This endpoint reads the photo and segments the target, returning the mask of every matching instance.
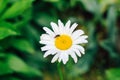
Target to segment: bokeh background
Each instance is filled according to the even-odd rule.
[[[58,70],[57,69],[56,63],[51,63],[52,56],[46,57],[48,58],[43,58],[43,56],[44,52],[41,52],[40,47],[44,45],[39,44],[40,36],[44,32],[42,28],[45,26],[51,28],[50,23],[52,21],[56,23],[57,23],[58,19],[62,20],[64,24],[69,20],[71,20],[73,24],[75,22],[79,24],[78,29],[81,29],[85,31],[85,34],[89,36],[88,40],[90,42],[86,45],[82,45],[84,46],[86,50],[86,54],[82,56],[79,60],[77,64],[75,64],[71,58],[70,58],[69,62],[65,65],[62,64],[61,67],[62,73],[63,71],[64,80],[120,80],[120,0],[0,0],[0,80],[59,80]]]

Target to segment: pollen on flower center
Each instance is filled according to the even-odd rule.
[[[70,36],[66,35],[61,35],[55,38],[55,44],[56,48],[57,48],[61,50],[66,50],[70,48],[72,44],[72,40]]]

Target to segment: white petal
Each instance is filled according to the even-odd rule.
[[[40,44],[44,44],[53,45],[55,43],[52,41],[47,41],[49,40],[45,41],[47,40],[42,40],[38,42],[42,43]]]
[[[62,20],[58,20],[58,24],[60,28],[61,26],[63,29],[64,25],[61,21]]]
[[[60,33],[64,33],[65,32],[64,25],[59,19],[58,21],[59,31]]]
[[[41,47],[42,52],[43,51],[50,50],[51,49],[55,49],[54,46],[47,45],[43,47]]]
[[[51,50],[46,51],[44,55],[44,57],[46,57],[51,54],[53,55],[58,51],[54,49],[49,49]]]
[[[75,43],[72,44],[77,44],[88,43],[88,41],[86,40],[81,40],[79,39],[73,42]]]
[[[43,28],[46,32],[47,33],[53,37],[56,35],[49,29],[50,28],[44,27]]]
[[[57,24],[53,22],[51,22],[51,24],[52,28],[56,35],[59,34],[59,29]]]
[[[77,30],[73,32],[72,35],[73,40],[76,40],[80,35],[84,34],[84,31],[82,30]]]
[[[70,33],[70,27],[71,21],[69,20],[65,25],[65,33]]]
[[[85,35],[84,35],[85,36],[81,36],[74,41],[73,44],[79,44],[83,43],[87,43],[89,42],[85,39],[89,37]]]
[[[53,40],[53,38],[47,34],[42,34],[40,37],[41,40]]]
[[[71,52],[70,55],[73,59],[76,64],[77,62],[77,57],[74,52]]]
[[[62,60],[65,65],[66,63],[67,62],[69,58],[67,57],[69,57],[67,53],[64,53],[62,56]]]
[[[60,53],[59,57],[58,62],[61,62],[62,58],[62,54],[64,53]]]
[[[57,61],[61,62],[62,59],[64,65],[65,63],[66,65],[66,61],[67,62],[69,58],[68,59],[68,55],[65,51],[65,53],[60,53],[59,60]]]
[[[80,57],[81,57],[81,54],[79,50],[75,48],[72,50],[75,51],[76,54]]]
[[[76,23],[75,23],[71,26],[70,30],[70,34],[71,33],[74,31],[78,24]]]
[[[82,39],[85,39],[89,37],[86,35],[81,36]]]
[[[65,28],[68,29],[70,28],[71,21],[70,20],[65,24]]]
[[[52,59],[51,63],[53,63],[58,59],[60,54],[58,52]]]
[[[79,49],[79,51],[83,54],[85,54],[85,50],[82,46],[78,45],[74,45],[71,47],[78,49]]]

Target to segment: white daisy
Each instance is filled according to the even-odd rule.
[[[89,41],[85,40],[89,37],[87,35],[83,35],[84,33],[84,31],[82,30],[75,30],[78,24],[76,23],[74,23],[74,24],[70,26],[71,22],[70,20],[64,25],[59,19],[58,22],[58,26],[56,23],[52,22],[51,23],[51,24],[53,31],[50,29],[46,27],[43,27],[43,29],[44,29],[46,33],[41,35],[40,39],[40,43],[46,45],[40,49],[43,51],[46,51],[44,55],[44,57],[47,57],[49,55],[54,55],[54,57],[53,57],[51,62],[53,63],[58,60],[58,62],[61,62],[62,61],[65,65],[66,63],[69,59],[69,54],[73,59],[76,64],[77,62],[77,56],[81,57],[82,56],[80,55],[85,53],[85,49],[79,44],[87,43]]]

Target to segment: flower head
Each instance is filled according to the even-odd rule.
[[[59,19],[58,21],[58,26],[56,23],[52,22],[51,21],[52,30],[46,27],[43,27],[43,29],[44,29],[46,33],[41,35],[40,38],[40,43],[46,45],[40,48],[42,49],[40,50],[45,51],[44,57],[47,57],[49,55],[54,55],[54,57],[53,57],[51,62],[53,63],[58,60],[58,62],[61,62],[62,61],[65,65],[69,59],[69,54],[73,59],[76,64],[77,62],[77,56],[81,57],[81,54],[85,54],[85,50],[81,45],[81,44],[89,42],[86,40],[88,37],[87,35],[83,35],[84,33],[84,31],[82,30],[75,30],[78,24],[76,23],[75,23],[71,25],[71,21],[70,20],[64,25]]]

